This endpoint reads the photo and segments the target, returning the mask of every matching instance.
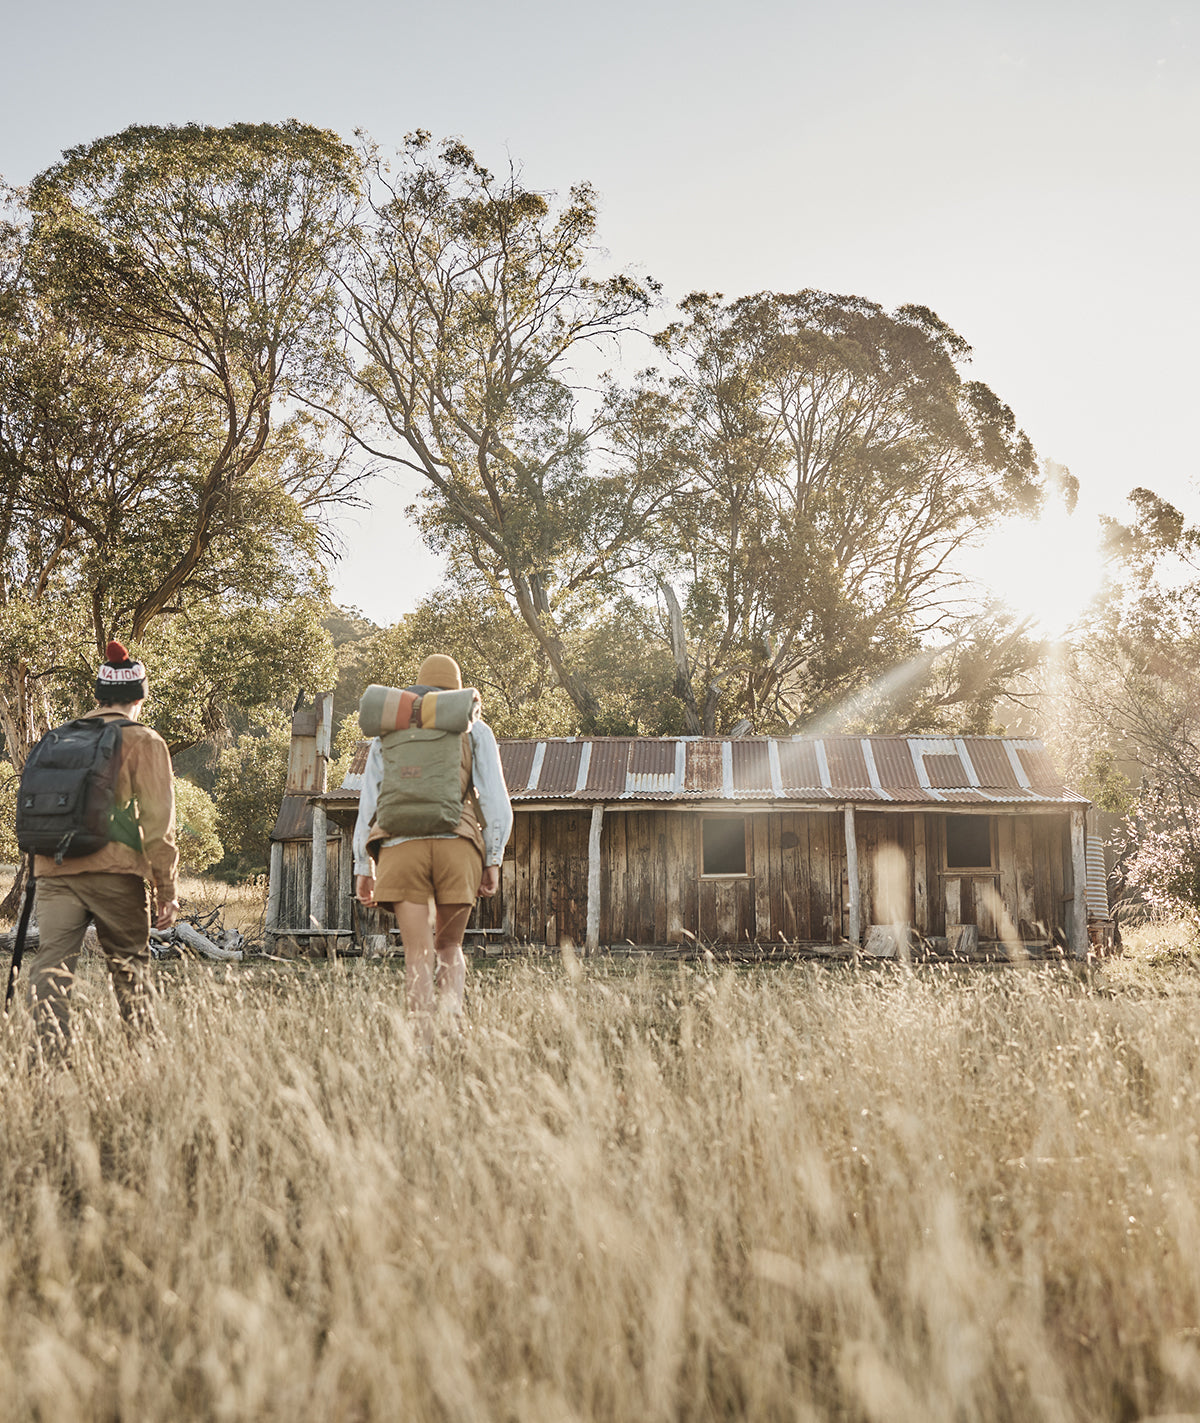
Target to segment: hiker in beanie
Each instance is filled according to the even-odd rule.
[[[122,643],[110,640],[95,683],[97,706],[85,717],[129,721],[122,731],[109,843],[93,853],[70,859],[37,854],[35,864],[39,944],[29,963],[26,992],[44,1049],[63,1048],[69,1037],[69,997],[87,924],[94,922],[126,1028],[149,1027],[149,938],[152,892],[156,928],[169,928],[177,912],[174,777],[167,745],[153,729],[137,724],[149,688],[144,664],[131,659]]]
[[[465,966],[461,940],[477,896],[494,896],[499,884],[499,869],[514,818],[492,729],[476,717],[462,737],[462,816],[452,832],[428,837],[390,836],[375,821],[384,775],[384,757],[379,736],[373,739],[363,777],[354,840],[357,897],[364,905],[388,907],[396,918],[404,949],[409,1010],[419,1017],[423,1042],[430,1044],[433,1014],[438,1008],[458,1023],[463,1009]],[[463,690],[459,665],[449,656],[434,654],[422,661],[412,693],[423,694]]]

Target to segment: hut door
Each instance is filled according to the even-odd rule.
[[[751,862],[752,846],[747,816],[712,815],[701,818],[700,853],[699,918],[698,935],[701,942],[733,944],[751,941],[756,937],[753,867]]]
[[[699,899],[700,937],[701,942],[729,944],[753,941],[755,934],[753,879],[718,879],[701,881]]]

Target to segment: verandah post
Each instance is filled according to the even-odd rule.
[[[597,953],[599,946],[601,870],[600,861],[601,833],[604,809],[602,802],[593,805],[589,837],[586,940],[585,953]]]
[[[849,936],[850,942],[857,948],[861,943],[861,913],[859,869],[854,806],[848,803],[844,808],[845,841],[847,862]]]

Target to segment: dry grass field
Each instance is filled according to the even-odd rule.
[[[29,1071],[25,1014],[9,1021],[0,1075],[0,1419],[567,1420],[841,1419],[891,1423],[1200,1417],[1200,995],[1193,930],[1140,930],[1124,959],[1086,981],[1050,965],[1008,970],[643,967],[557,959],[479,965],[468,980],[468,1032],[423,1057],[409,1032],[396,963],[160,965],[159,1036],[147,1046],[127,1047],[95,958],[84,961],[70,1066]]]

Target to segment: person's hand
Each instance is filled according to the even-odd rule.
[[[493,864],[485,867],[483,871],[478,893],[480,897],[491,897],[496,893],[499,883],[499,866]]]
[[[374,907],[376,903],[374,893],[375,880],[373,876],[359,874],[356,878],[356,896],[359,902],[365,906]]]
[[[173,900],[159,904],[154,926],[159,930],[165,930],[171,927],[180,908],[179,901]]]

